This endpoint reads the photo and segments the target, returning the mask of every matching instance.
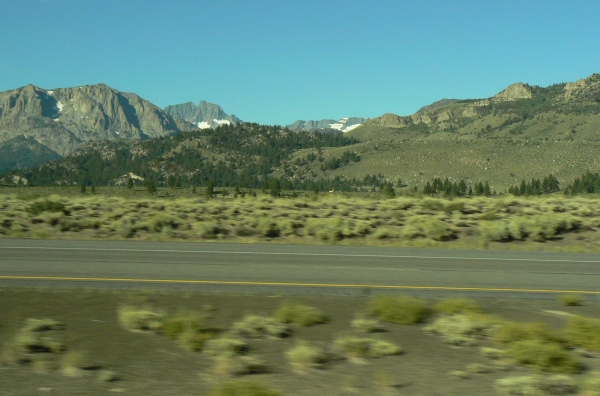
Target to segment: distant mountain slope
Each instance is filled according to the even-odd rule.
[[[60,155],[66,155],[88,140],[141,139],[152,137],[168,136],[182,131],[193,130],[194,126],[181,120],[176,120],[156,106],[132,93],[121,92],[102,84],[60,89],[46,90],[32,85],[0,93],[0,142],[4,142],[19,136],[30,137]]]
[[[569,182],[588,170],[595,172],[600,171],[600,160],[597,155],[600,145],[600,74],[595,74],[576,82],[542,87],[519,83],[513,84],[494,96],[486,99],[461,100],[444,103],[409,116],[386,114],[368,121],[347,134],[363,142],[353,148],[361,157],[362,161],[351,169],[341,169],[337,171],[349,175],[380,172],[392,179],[401,178],[411,185],[421,185],[435,177],[449,177],[455,180],[462,178],[468,181],[489,180],[493,188],[501,191],[522,179],[541,178],[553,172],[560,180]]]
[[[366,121],[369,118],[357,117],[347,117],[339,120],[325,119],[317,121],[313,120],[303,121],[305,120],[298,120],[287,126],[290,130],[332,130],[344,132],[348,132],[356,128]]]
[[[165,111],[173,117],[179,118],[189,122],[197,126],[202,129],[219,127],[219,125],[226,124],[238,125],[242,122],[234,115],[227,115],[220,106],[205,101],[201,101],[197,106],[191,102],[176,105],[166,106]]]
[[[32,137],[17,136],[4,142],[0,143],[0,173],[13,169],[25,169],[39,166],[47,162],[61,158],[61,156],[47,147],[38,142]]]

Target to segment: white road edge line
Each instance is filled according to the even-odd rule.
[[[411,258],[411,259],[454,260],[501,261],[546,262],[583,263],[600,263],[600,260],[575,260],[553,259],[510,258],[480,257],[435,256],[396,255],[358,254],[313,253],[287,252],[270,252],[234,251],[194,250],[145,249],[106,248],[72,248],[23,246],[25,247],[0,247],[0,250],[7,249],[60,250],[85,251],[110,251],[133,252],[166,253],[201,253],[212,254],[251,255],[296,256],[333,257],[397,258],[402,259]]]

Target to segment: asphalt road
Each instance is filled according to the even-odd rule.
[[[55,287],[91,287],[161,289],[189,289],[209,291],[230,290],[246,292],[338,293],[407,292],[422,294],[449,293],[491,295],[503,294],[537,296],[574,292],[600,299],[600,254],[428,249],[254,244],[128,242],[114,241],[64,241],[0,239],[0,286]]]

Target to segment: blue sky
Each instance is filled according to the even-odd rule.
[[[202,100],[220,104],[226,112],[235,114],[245,121],[284,125],[299,119],[339,118],[349,116],[376,117],[388,112],[403,115],[411,114],[422,106],[443,98],[475,98],[492,96],[514,81],[544,86],[557,82],[573,81],[600,71],[600,0],[493,1],[303,0],[0,0],[0,92],[32,83],[46,89],[98,83],[102,82],[122,91],[134,92],[160,106]]]

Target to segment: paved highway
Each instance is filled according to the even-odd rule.
[[[394,248],[290,245],[197,243],[130,242],[122,241],[63,241],[0,239],[0,286],[57,287],[119,287],[153,289],[235,290],[240,291],[322,293],[362,293],[374,290],[400,291],[424,294],[447,293],[498,295],[505,294],[537,296],[571,292],[584,293],[600,299],[600,255],[596,254]]]

